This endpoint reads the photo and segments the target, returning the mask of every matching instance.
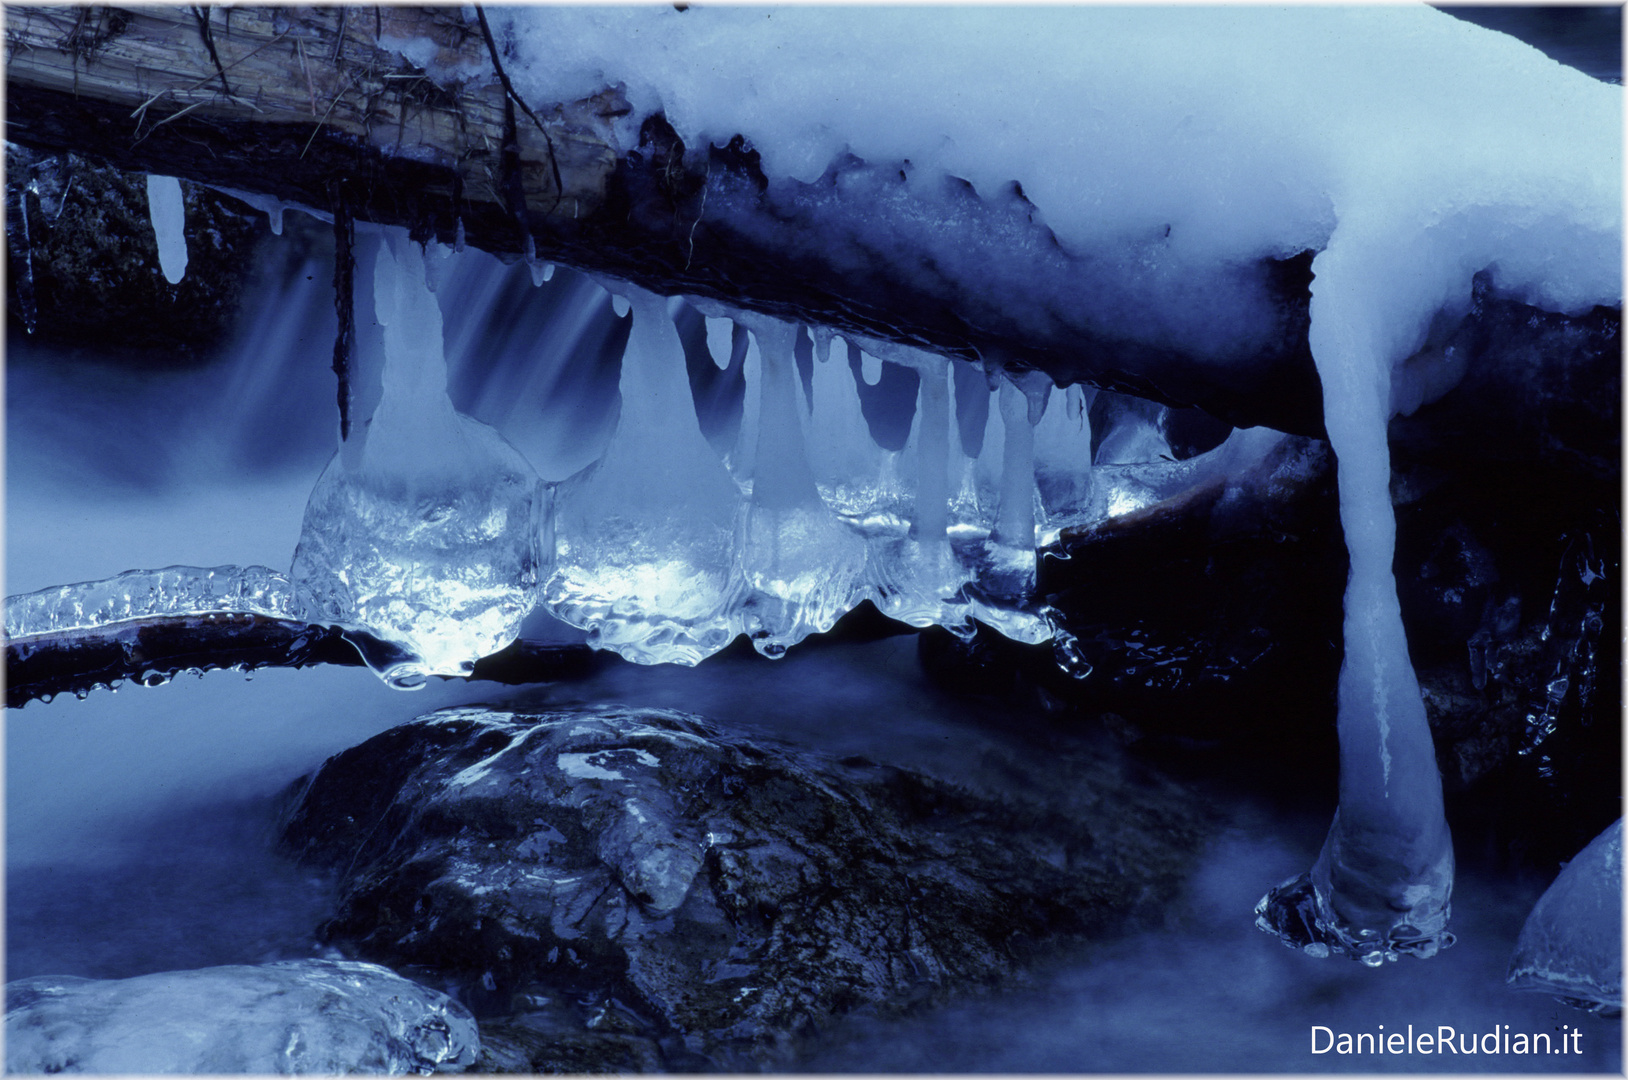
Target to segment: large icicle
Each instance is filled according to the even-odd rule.
[[[1324,388],[1326,426],[1337,458],[1341,519],[1350,558],[1344,622],[1345,656],[1338,683],[1339,805],[1325,845],[1310,872],[1273,890],[1257,905],[1258,925],[1313,953],[1342,952],[1372,966],[1406,953],[1426,959],[1454,941],[1448,930],[1454,861],[1430,729],[1407,647],[1392,568],[1395,540],[1387,433],[1391,412],[1391,366],[1412,351],[1411,330],[1439,306],[1427,295],[1410,298],[1417,309],[1385,303],[1375,286],[1392,268],[1383,253],[1341,231],[1315,261],[1310,340]]]
[[[868,538],[871,554],[870,576],[879,609],[894,619],[916,626],[942,625],[963,636],[973,632],[960,591],[969,576],[956,559],[949,538],[951,400],[949,360],[914,350],[898,350],[896,357],[918,371],[920,378],[913,428],[903,451],[886,456],[881,482],[891,506],[892,516],[902,527],[896,530],[880,528]]]
[[[991,402],[991,413],[999,416],[1000,460],[994,517],[989,535],[980,540],[969,537],[956,547],[958,556],[970,568],[971,579],[962,591],[969,603],[968,617],[978,619],[1014,640],[1036,643],[1050,637],[1050,629],[1036,608],[1033,595],[1036,576],[1036,538],[1035,425],[1050,381],[1032,374],[1019,379],[1002,378]],[[991,453],[994,431],[986,427],[984,453]],[[1089,470],[1088,456],[1077,467]]]
[[[885,451],[874,442],[863,415],[853,371],[845,357],[816,356],[813,373],[813,394],[808,431],[809,458],[822,496],[838,514],[860,523],[881,501],[880,479]]]
[[[161,270],[169,283],[178,285],[183,279],[189,261],[184,229],[185,215],[183,196],[178,178],[148,174],[146,185],[150,219],[156,238]]]
[[[456,413],[448,399],[441,312],[426,283],[423,253],[401,231],[391,231],[380,242],[374,277],[376,316],[384,335],[383,395],[365,431],[356,432],[324,471],[309,500],[292,571],[300,614],[310,621],[363,629],[404,652],[387,660],[380,674],[399,687],[421,685],[425,676],[467,674],[477,660],[510,644],[535,603],[539,573],[545,568],[546,492],[529,463],[490,427]]]
[[[621,415],[611,441],[600,461],[559,486],[556,502],[557,567],[544,586],[544,602],[558,619],[590,631],[590,642],[637,662],[695,664],[731,641],[733,613],[742,587],[733,559],[733,538],[740,491],[702,434],[696,415],[678,334],[660,298],[631,286],[621,286],[632,296],[633,324],[620,369]]]
[[[1035,475],[1040,517],[1037,544],[1044,546],[1056,543],[1063,529],[1090,520],[1090,509],[1095,488],[1091,446],[1092,434],[1089,411],[1094,392],[1077,384],[1066,388],[1052,387],[1046,410],[1035,430]]]

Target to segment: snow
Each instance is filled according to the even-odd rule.
[[[150,220],[156,239],[162,273],[171,285],[179,284],[184,278],[188,260],[188,254],[184,230],[185,212],[182,192],[178,178],[153,175],[147,177],[147,192]]]

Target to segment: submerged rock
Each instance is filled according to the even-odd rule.
[[[1506,979],[1516,989],[1551,993],[1567,1003],[1607,1016],[1621,1016],[1623,1001],[1622,935],[1622,821],[1617,820],[1568,863],[1531,912],[1519,936]]]
[[[1198,832],[1192,801],[1167,785],[1130,782],[1108,765],[1088,765],[1069,778],[1074,803],[1066,811],[981,796],[923,775],[852,758],[837,763],[814,754],[752,744],[678,711],[601,706],[525,714],[470,708],[445,710],[393,729],[331,759],[305,783],[282,834],[287,851],[340,872],[341,905],[325,934],[370,959],[428,970],[456,985],[495,1037],[489,1068],[570,1070],[764,1066],[786,1061],[800,1038],[852,1010],[891,1011],[1009,976],[1047,939],[1106,932],[1172,894],[1193,854]]]
[[[6,1068],[7,1072],[194,1073],[428,1073],[462,1071],[476,1062],[480,1049],[479,1033],[469,1010],[449,997],[372,964],[312,959],[253,966],[225,966],[112,980],[41,976],[6,985]]]

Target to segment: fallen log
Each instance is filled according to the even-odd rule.
[[[7,140],[39,151],[87,153],[121,168],[178,176],[263,199],[410,229],[416,237],[471,245],[507,258],[532,256],[622,278],[663,294],[690,294],[883,341],[926,347],[959,358],[1043,370],[1062,386],[1079,381],[1177,406],[1199,406],[1231,423],[1321,435],[1321,394],[1306,340],[1311,253],[1245,269],[1245,286],[1273,315],[1225,355],[1194,356],[1182,347],[1114,327],[1124,297],[1099,297],[1090,288],[1017,316],[1008,301],[1085,264],[1082,254],[1064,252],[1016,188],[1000,193],[953,189],[945,197],[974,249],[993,254],[988,290],[971,291],[885,227],[854,233],[852,207],[830,199],[837,174],[865,176],[867,222],[902,221],[921,208],[898,163],[835,162],[828,177],[811,184],[763,175],[755,152],[738,139],[724,147],[686,147],[660,115],[643,119],[638,146],[619,145],[613,123],[631,109],[615,87],[576,102],[525,102],[508,89],[498,49],[480,20],[456,8],[103,7],[17,7],[7,19]],[[842,244],[808,243],[825,235],[841,235]]]

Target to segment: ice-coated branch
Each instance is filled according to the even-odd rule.
[[[6,643],[6,706],[11,708],[69,693],[80,695],[125,683],[162,684],[183,673],[226,669],[250,671],[271,667],[305,667],[319,664],[365,666],[364,652],[383,654],[390,647],[351,631],[260,615],[221,612],[180,616],[155,616],[102,627],[76,628]],[[477,662],[468,678],[514,685],[586,678],[606,657],[582,645],[546,645],[520,641]]]

